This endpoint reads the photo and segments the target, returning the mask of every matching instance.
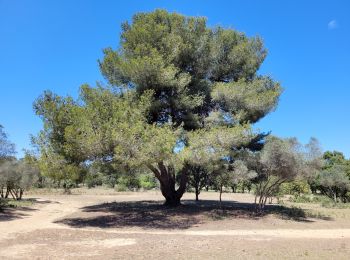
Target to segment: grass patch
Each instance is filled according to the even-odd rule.
[[[342,209],[350,209],[350,203],[342,203],[340,202],[336,203],[332,201],[328,202],[324,202],[320,205],[323,207],[327,208]]]
[[[318,203],[322,205],[320,206],[325,206],[329,204],[334,204],[333,200],[332,200],[326,196],[322,195],[309,195],[303,194],[299,196],[293,196],[289,198],[289,202],[298,203]]]

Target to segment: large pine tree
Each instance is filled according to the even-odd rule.
[[[257,72],[267,53],[260,38],[256,37],[251,38],[238,31],[217,27],[211,28],[206,25],[206,19],[202,17],[188,17],[163,10],[157,10],[149,13],[139,13],[134,16],[131,23],[123,23],[119,47],[115,50],[111,48],[104,49],[104,58],[99,62],[101,71],[108,83],[108,88],[101,87],[94,89],[87,86],[82,87],[81,100],[73,105],[68,99],[62,106],[48,105],[53,99],[42,97],[37,101],[37,113],[42,116],[47,127],[45,135],[50,142],[56,144],[52,147],[69,161],[96,160],[107,161],[124,169],[130,169],[134,167],[145,167],[152,171],[159,180],[162,193],[168,205],[178,205],[186,188],[189,165],[200,162],[211,163],[227,157],[232,150],[242,147],[256,148],[264,135],[253,133],[250,126],[270,112],[276,107],[281,91],[280,85],[268,77],[258,75]],[[63,120],[61,116],[53,116],[53,114],[69,116],[69,120]],[[63,129],[55,126],[54,120],[60,125],[64,124]],[[64,111],[68,106],[70,112]]]

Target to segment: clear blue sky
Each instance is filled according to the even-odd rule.
[[[302,0],[268,1],[255,0],[227,1],[184,0],[130,1],[46,0],[0,0],[0,121],[16,145],[20,157],[22,148],[30,148],[29,135],[37,133],[42,128],[41,121],[33,114],[32,103],[46,88],[59,94],[77,96],[79,86],[84,83],[94,84],[98,80],[102,80],[96,60],[102,56],[101,50],[106,46],[118,46],[121,21],[129,20],[135,12],[150,11],[159,8],[175,11],[188,15],[207,16],[209,25],[220,25],[234,28],[251,35],[261,35],[270,53],[261,69],[261,74],[268,74],[280,81],[285,90],[282,96],[277,110],[258,123],[256,127],[282,137],[294,136],[304,143],[312,136],[318,138],[325,150],[340,150],[350,157],[350,108],[349,104],[350,92],[350,1],[325,0],[321,1]]]

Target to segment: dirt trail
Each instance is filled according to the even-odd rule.
[[[27,212],[23,212],[25,216],[10,221],[6,221],[0,222],[0,238],[8,238],[12,235],[19,233],[29,232],[34,230],[48,228],[58,228],[63,227],[52,222],[56,219],[62,217],[66,215],[74,212],[78,210],[81,204],[76,201],[72,200],[63,201],[59,202],[58,201],[52,202],[47,203],[45,199],[38,199],[38,203],[44,203],[44,205],[35,206],[33,211]]]
[[[307,238],[318,239],[333,239],[350,238],[350,229],[310,229],[306,230],[284,229],[270,229],[230,230],[210,230],[206,231],[200,230],[176,231],[129,231],[111,230],[91,229],[85,228],[81,230],[90,231],[97,231],[116,234],[134,234],[157,235],[165,235],[206,236],[228,236],[251,237],[255,237],[259,236],[263,237],[280,238],[284,238],[303,239]]]

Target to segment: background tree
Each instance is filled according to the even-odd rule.
[[[319,191],[323,194],[329,197],[336,202],[340,201],[345,202],[350,200],[349,196],[347,193],[350,189],[349,190],[350,176],[350,161],[346,159],[344,155],[340,152],[336,151],[326,151],[323,155],[324,162],[322,170],[314,177],[312,183],[314,189]]]
[[[317,177],[317,181],[320,189],[323,194],[334,200],[335,204],[339,200],[346,203],[347,197],[347,192],[350,191],[350,182],[349,178],[346,173],[346,167],[343,165],[336,164],[328,167],[320,173]]]
[[[3,198],[7,198],[9,194],[8,184],[10,183],[8,181],[10,174],[6,171],[3,170],[8,167],[5,165],[10,162],[16,158],[14,156],[16,152],[15,149],[15,145],[9,141],[8,136],[4,130],[3,126],[1,124],[0,126],[0,197]],[[2,203],[0,200],[0,205],[1,207]]]
[[[0,167],[0,182],[1,188],[0,192],[1,198],[6,198],[10,195],[17,200],[21,200],[23,195],[24,191],[30,189],[35,181],[36,181],[39,173],[37,168],[23,160],[18,160],[12,159],[14,160],[9,160],[4,162]]]
[[[188,183],[190,187],[194,188],[196,201],[200,200],[199,199],[199,195],[202,189],[207,185],[208,185],[210,174],[208,170],[203,166],[199,165],[190,165],[189,168],[188,179]]]
[[[267,201],[267,199],[277,193],[281,184],[293,179],[301,172],[302,162],[302,158],[298,152],[296,143],[294,139],[281,139],[274,137],[269,137],[267,140],[265,145],[261,152],[253,153],[248,152],[246,159],[248,168],[255,171],[257,175],[254,181],[256,188],[256,195],[255,199],[256,209],[259,212],[263,211]]]
[[[323,154],[324,164],[324,169],[327,169],[332,167],[336,165],[341,165],[343,168],[345,174],[350,178],[350,160],[347,160],[344,155],[344,154],[338,151],[332,151],[334,152],[328,151],[327,151]]]
[[[226,187],[232,187],[233,185],[237,185],[238,183],[243,181],[252,179],[252,178],[256,177],[256,173],[253,171],[249,170],[244,162],[240,160],[236,160],[234,163],[230,163],[230,162],[226,160],[222,160],[221,165],[217,166],[215,170],[214,171],[214,182],[219,190],[219,200],[221,205],[222,200],[222,196],[223,188]]]
[[[63,98],[49,91],[45,91],[34,103],[34,110],[38,116],[39,115],[43,122],[44,127],[36,138],[33,138],[33,143],[40,151],[38,164],[42,175],[51,178],[58,187],[62,185],[65,190],[66,191],[84,175],[85,171],[83,165],[86,160],[85,154],[82,153],[78,148],[76,143],[68,139],[69,128],[75,121],[75,109],[77,105],[71,97],[67,97]]]
[[[12,159],[15,154],[15,145],[8,140],[8,137],[4,130],[3,126],[0,123],[0,163],[1,163],[7,159]]]
[[[258,211],[262,211],[266,205],[267,199],[277,195],[280,193],[280,186],[284,183],[297,183],[296,180],[307,180],[317,175],[322,168],[323,162],[321,156],[322,154],[320,146],[316,138],[311,138],[309,143],[304,146],[299,143],[296,138],[282,139],[271,136],[267,140],[262,150],[254,153],[248,152],[246,156],[247,164],[252,170],[256,171],[257,177],[253,180],[256,187],[256,196],[255,203]],[[300,185],[295,185],[295,189],[302,189],[306,187],[301,182]]]

